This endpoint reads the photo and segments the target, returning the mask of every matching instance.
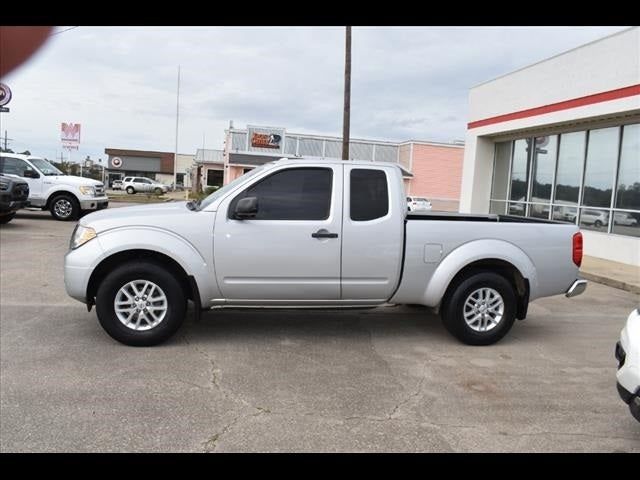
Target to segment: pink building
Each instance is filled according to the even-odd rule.
[[[225,132],[224,150],[198,150],[196,161],[201,167],[201,183],[204,187],[226,184],[259,165],[284,157],[301,157],[341,158],[342,142],[340,137],[290,133],[283,128],[258,126],[249,126],[245,129],[235,129],[232,124]],[[463,142],[445,143],[412,140],[400,143],[374,140],[350,139],[350,159],[377,161],[396,163],[402,168],[407,195],[426,197],[431,201],[434,209],[456,211],[459,204],[464,146]]]

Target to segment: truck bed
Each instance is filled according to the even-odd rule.
[[[523,217],[512,215],[488,214],[471,214],[455,212],[423,211],[425,212],[409,212],[407,215],[407,220],[425,220],[448,221],[480,222],[511,223],[526,223],[549,224],[566,224],[566,222],[528,217]]]

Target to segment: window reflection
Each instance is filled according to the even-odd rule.
[[[509,205],[508,213],[511,215],[524,216],[525,214],[525,204],[521,202],[516,203],[512,202]]]
[[[620,163],[618,174],[618,185],[616,203],[616,207],[627,209],[640,210],[640,124],[632,124],[623,127]]]
[[[531,204],[529,208],[529,214],[528,216],[537,218],[548,219],[551,209],[550,205],[546,204]]]
[[[491,198],[498,200],[506,200],[507,196],[507,191],[510,159],[511,155],[512,142],[500,142],[495,145],[494,172],[493,170],[492,191]]]
[[[531,139],[522,139],[514,141],[514,146],[512,166],[511,177],[511,185],[510,200],[525,200],[527,192],[528,170],[528,158],[529,144],[531,143]]]
[[[534,143],[535,146],[533,154],[533,180],[531,201],[548,203],[551,198],[551,194],[553,178],[555,167],[557,144],[557,135],[537,137]]]
[[[609,214],[607,210],[600,209],[582,208],[580,216],[580,227],[585,229],[603,232],[608,232]]]
[[[556,183],[555,200],[561,203],[565,202],[578,203],[579,190],[585,150],[585,132],[572,132],[574,133],[562,134],[560,137]]]
[[[575,207],[563,205],[555,205],[553,208],[553,220],[561,221],[571,223],[576,223],[577,212],[577,208]]]
[[[616,166],[616,161],[618,153],[619,126],[604,129],[590,130],[589,137],[586,164],[583,199],[583,204],[590,206],[605,207],[609,208],[611,205],[611,200],[614,170]]]
[[[640,237],[640,212],[621,212],[617,211],[614,212],[613,225],[613,233],[631,236]]]

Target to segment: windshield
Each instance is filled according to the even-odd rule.
[[[248,178],[254,175],[263,170],[266,166],[272,163],[268,163],[254,169],[248,172],[237,178],[228,184],[220,188],[198,203],[197,210],[201,210],[205,208],[223,195],[227,193],[240,183],[244,181]]]
[[[29,161],[34,165],[35,165],[38,170],[46,176],[55,175],[64,175],[64,173],[59,170],[54,166],[47,161],[43,159],[33,158],[29,158]]]

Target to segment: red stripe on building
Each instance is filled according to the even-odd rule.
[[[573,99],[547,105],[519,111],[488,118],[468,123],[468,129],[529,117],[593,104],[638,95],[640,95],[640,84],[638,84],[619,89],[603,92]]]

